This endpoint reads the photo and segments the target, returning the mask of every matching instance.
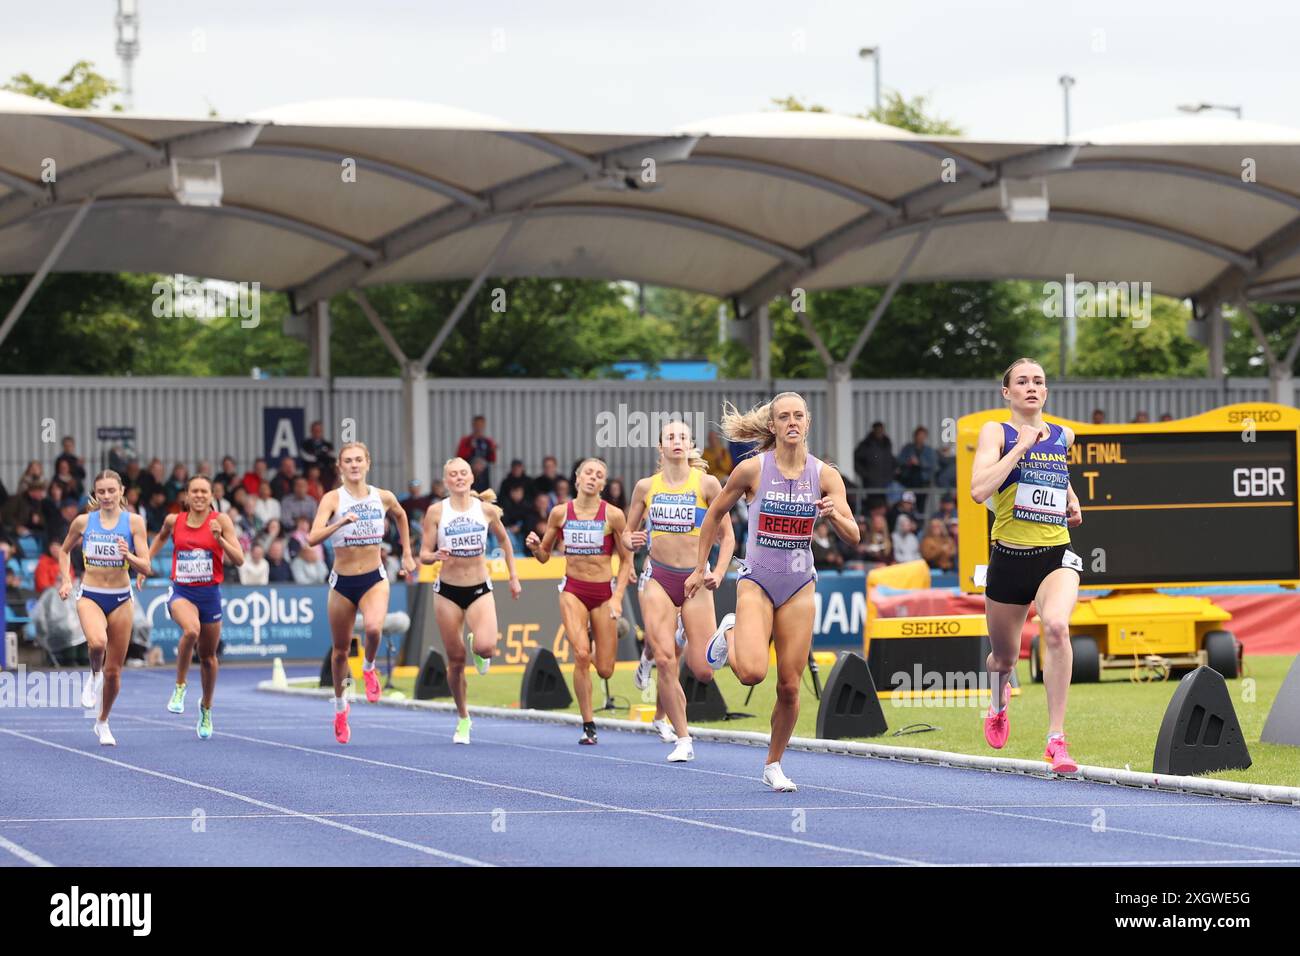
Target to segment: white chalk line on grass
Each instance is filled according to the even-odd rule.
[[[451,780],[463,783],[575,803],[607,810],[622,810],[630,814],[649,817],[686,825],[822,850],[859,856],[885,862],[922,866],[932,865],[925,861],[757,831],[715,823],[684,818],[645,809],[624,807],[546,791],[448,773],[283,742],[227,733],[230,738],[322,756]],[[157,723],[147,718],[134,718],[147,723]]]
[[[0,848],[7,851],[30,865],[37,867],[51,867],[55,865],[34,853],[5,838],[0,835]]]
[[[209,792],[285,814],[443,859],[472,866],[489,866],[493,864],[360,828],[334,820],[284,807],[228,790],[148,768],[141,767],[118,760],[60,744],[6,728],[0,728],[0,733],[6,734],[104,763],[182,785]]]

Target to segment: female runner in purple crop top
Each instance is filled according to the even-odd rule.
[[[729,661],[737,678],[745,685],[759,684],[767,676],[769,637],[775,644],[778,673],[777,699],[772,716],[772,731],[763,781],[776,791],[793,792],[797,788],[780,768],[780,760],[797,721],[801,680],[811,647],[815,610],[813,583],[816,579],[810,542],[815,519],[826,516],[840,540],[855,544],[860,534],[847,501],[842,477],[808,452],[807,441],[811,420],[805,400],[798,393],[786,392],[744,414],[728,403],[724,407],[720,430],[731,440],[757,443],[756,454],[742,462],[732,473],[723,491],[711,502],[701,530],[697,568],[685,584],[688,598],[702,586],[714,586],[706,575],[708,552],[719,525],[743,494],[749,503],[749,531],[737,589],[736,614],[724,616],[706,654],[716,668]]]

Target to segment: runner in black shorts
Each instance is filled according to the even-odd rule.
[[[1072,667],[1069,622],[1077,597],[1083,561],[1070,549],[1069,529],[1083,523],[1079,502],[1069,482],[1067,452],[1075,437],[1071,429],[1043,421],[1042,411],[1047,395],[1044,370],[1030,358],[1020,358],[1003,375],[1002,394],[1010,406],[1010,422],[988,422],[982,428],[972,468],[971,493],[976,503],[984,503],[995,513],[985,594],[987,626],[992,648],[987,660],[991,697],[990,709],[984,720],[985,737],[992,748],[1002,749],[1009,735],[1010,676],[1020,656],[1021,633],[1031,602],[1036,604],[1041,620],[1049,727],[1045,756],[1053,771],[1071,773],[1079,769],[1069,754],[1063,727]]]

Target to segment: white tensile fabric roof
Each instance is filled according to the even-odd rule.
[[[987,142],[917,135],[869,121],[828,114],[769,112],[705,120],[670,131],[635,133],[538,131],[462,110],[400,100],[337,100],[290,105],[234,121],[77,112],[0,91],[0,274],[34,273],[89,196],[95,199],[54,266],[57,271],[179,272],[288,290],[298,309],[358,285],[473,277],[492,261],[491,275],[629,279],[732,297],[746,311],[798,286],[809,290],[889,282],[911,254],[905,280],[1008,279],[1150,282],[1154,292],[1207,301],[1295,297],[1300,288],[1300,130],[1243,121],[1185,117],[1087,132],[1068,144]],[[172,158],[218,158],[225,193],[219,207],[182,206],[171,194]],[[1051,209],[1046,222],[1010,222],[1001,207],[1005,180],[1012,193],[1040,190],[1045,183]],[[355,182],[343,181],[346,159],[355,160]]]

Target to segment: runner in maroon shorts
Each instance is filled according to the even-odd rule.
[[[577,497],[565,505],[556,505],[550,512],[544,537],[539,539],[535,532],[528,535],[525,544],[541,564],[549,560],[556,539],[562,535],[566,565],[559,598],[564,629],[574,655],[574,688],[583,718],[583,736],[578,743],[594,745],[597,741],[592,702],[590,667],[594,653],[597,674],[606,679],[613,675],[617,652],[617,621],[622,612],[622,601],[633,567],[632,556],[621,538],[626,526],[624,512],[599,498],[606,481],[607,467],[603,459],[587,458],[577,468]],[[611,555],[616,549],[621,561],[616,581],[613,577]]]

